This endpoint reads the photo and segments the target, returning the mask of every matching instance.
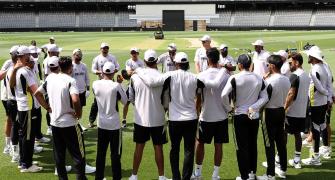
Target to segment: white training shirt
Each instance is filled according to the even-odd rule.
[[[327,86],[328,80],[328,74],[322,63],[319,63],[312,65],[309,76],[310,76],[311,79],[309,89],[309,96],[311,104],[311,106],[321,106],[327,104],[328,94]]]
[[[332,72],[330,66],[326,63],[324,62],[323,64],[325,69],[327,72],[327,78],[328,76],[327,82],[328,98],[328,100],[327,101],[331,103],[333,103],[332,97],[334,96],[333,81],[333,77]]]
[[[258,54],[255,50],[253,53],[253,57],[252,60],[254,69],[253,72],[261,77],[263,77],[269,71],[267,65],[268,64],[267,59],[270,55],[268,51],[263,50],[259,53]]]
[[[108,55],[105,57],[101,54],[100,54],[94,58],[92,64],[92,72],[95,73],[98,71],[101,71],[102,72],[103,65],[107,62],[110,62],[114,64],[115,65],[115,69],[118,70],[119,70],[120,67],[118,62],[115,56],[110,54],[106,54]],[[99,77],[102,78],[102,76]]]
[[[221,53],[220,56],[219,64],[222,65],[231,64],[232,66],[236,66],[237,64],[236,60],[234,60],[234,58],[228,55],[226,57],[222,57]]]
[[[194,59],[195,63],[198,63],[200,68],[199,67],[200,71],[201,72],[207,69],[208,67],[208,58],[206,52],[206,50],[203,46],[202,48],[198,48],[196,51]]]
[[[121,101],[124,106],[126,104],[128,99],[126,94],[123,90],[121,84],[111,81],[113,80],[109,80],[101,79],[103,80],[98,80],[93,82],[92,86],[92,90],[95,96],[97,102],[98,108],[98,112],[99,116],[98,120],[98,124],[97,124],[99,128],[107,130],[115,130],[120,129],[120,121],[118,103],[119,99]]]
[[[176,67],[174,62],[169,53],[170,52],[167,52],[162,54],[158,57],[157,64],[162,64],[162,71],[163,73],[176,70]]]
[[[155,87],[150,87],[145,84],[138,74],[133,74],[130,81],[129,88],[129,100],[134,103],[134,114],[135,118],[134,122],[139,125],[146,127],[152,127],[163,126],[165,121],[164,120],[164,111],[163,107],[161,103],[162,85]],[[157,77],[161,75],[157,69],[147,68],[142,68],[140,70],[144,77],[148,76]]]
[[[222,102],[220,101],[221,93],[225,86],[230,75],[227,73],[224,74],[224,79],[218,88],[208,88],[206,86],[203,90],[202,101],[202,106],[201,113],[199,119],[201,121],[211,122],[215,122],[227,119],[227,113],[223,106]],[[216,77],[219,73],[220,69],[211,67],[206,70],[198,74],[198,79],[202,81],[203,82],[205,82],[205,79],[215,79]]]
[[[270,77],[265,80],[267,85],[267,92],[269,101],[268,102],[265,106],[265,108],[279,108],[284,107],[284,104],[286,100],[287,95],[291,85],[289,80],[290,79],[285,76],[281,74],[278,73],[272,74],[271,73]]]
[[[77,64],[73,62],[73,68],[72,77],[76,80],[78,91],[79,89],[79,93],[83,93],[87,90],[87,86],[91,85],[90,84],[90,82],[87,68],[86,64],[85,64],[81,62],[78,64]]]
[[[4,81],[5,86],[7,95],[7,100],[16,100],[15,95],[15,90],[14,88],[10,88],[9,81],[13,71],[14,66],[11,66],[7,71],[5,79],[4,78],[5,82]]]
[[[1,94],[0,96],[2,101],[4,101],[8,100],[7,94],[7,90],[5,86],[5,79],[3,79],[3,81],[2,79],[0,83],[1,89]],[[13,66],[13,63],[11,59],[7,60],[6,60],[3,64],[1,68],[1,71],[7,71],[8,73],[8,69],[12,66]]]
[[[289,78],[292,73],[291,74],[290,66],[288,61],[285,61],[282,66],[281,69],[281,74],[282,74],[287,77]]]
[[[132,71],[140,67],[144,67],[144,62],[140,59],[135,60],[137,61],[132,60],[132,58],[131,58],[127,60],[125,64],[126,70],[128,71]]]
[[[41,93],[48,94],[49,98],[49,103],[53,113],[50,113],[51,120],[50,124],[53,126],[62,128],[63,127],[68,127],[76,125],[78,122],[72,114],[75,112],[73,108],[72,102],[71,95],[75,94],[80,95],[76,84],[76,80],[69,75],[61,73],[59,74],[51,73],[46,79],[43,85],[41,85],[38,89]]]
[[[221,94],[221,96],[224,105],[227,110],[231,109],[229,101],[229,95],[233,90],[232,84],[232,80],[235,79],[236,85],[236,94],[235,111],[235,115],[248,114],[248,109],[251,108],[255,111],[258,112],[261,108],[268,100],[266,92],[265,84],[260,76],[256,75],[255,73],[243,70],[237,74],[233,75],[229,78],[227,83]]]
[[[308,92],[310,81],[310,79],[307,74],[303,69],[299,68],[291,74],[290,79],[291,84],[291,88],[296,88],[296,90],[297,94],[295,95],[294,100],[290,106],[288,108],[286,115],[290,117],[303,118],[307,117],[306,116],[307,110],[308,96]]]
[[[43,61],[43,63],[44,75],[48,75],[52,72],[51,71],[48,65],[48,60],[52,57],[47,56]]]
[[[16,85],[14,89],[15,89],[15,96],[16,98],[18,111],[28,111],[32,109],[33,107],[33,94],[32,96],[30,92],[28,92],[28,87],[30,87],[34,85],[38,86],[37,82],[36,81],[35,74],[27,67],[23,67],[19,69],[18,68],[16,75]]]
[[[36,69],[36,62],[33,70],[31,69],[29,69],[34,75],[35,80],[37,84],[36,84],[38,87],[38,69]],[[36,109],[40,108],[41,106],[36,97],[34,95],[32,96],[33,98],[33,107]]]

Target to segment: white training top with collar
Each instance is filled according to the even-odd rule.
[[[220,101],[221,95],[221,93],[225,86],[230,75],[227,73],[223,73],[224,79],[218,88],[209,88],[205,87],[203,90],[202,97],[202,107],[199,119],[201,121],[211,122],[215,122],[227,119],[227,113],[223,106],[222,102]],[[220,69],[211,67],[206,70],[198,74],[198,79],[203,82],[205,82],[205,79],[215,79],[219,73]]]
[[[122,88],[121,84],[111,81],[113,80],[109,80],[101,79],[103,80],[98,80],[93,82],[92,89],[93,92],[97,101],[99,118],[97,124],[99,128],[107,130],[115,130],[120,129],[120,122],[118,102],[120,100],[124,106],[126,104],[128,99],[126,94]]]
[[[270,55],[269,52],[265,51],[266,50],[261,50],[260,54],[255,51],[253,52],[253,56],[252,60],[254,69],[253,72],[261,77],[263,77],[269,71],[267,65],[268,64],[267,59]]]
[[[14,89],[15,89],[15,96],[16,98],[18,111],[28,111],[32,109],[33,107],[33,96],[28,90],[28,88],[34,85],[38,86],[35,74],[27,67],[22,67],[16,71],[16,85]]]
[[[15,88],[10,88],[9,81],[13,71],[14,66],[11,66],[7,71],[6,76],[4,80],[4,84],[6,89],[7,97],[8,100],[16,100],[15,93]]]
[[[307,113],[308,93],[309,88],[310,80],[307,73],[301,68],[298,68],[297,70],[292,73],[290,77],[291,87],[296,89],[296,94],[294,98],[294,100],[290,106],[288,107],[286,115],[290,117],[303,118],[305,118]]]
[[[154,87],[150,87],[145,84],[138,74],[133,74],[130,81],[129,88],[129,100],[134,103],[134,113],[135,123],[141,126],[148,127],[154,127],[163,126],[165,123],[164,113],[164,109],[162,105],[161,100],[162,89],[163,89],[162,85]],[[148,76],[157,77],[161,75],[157,69],[149,68],[140,68],[141,73],[144,77]]]
[[[49,102],[52,112],[50,114],[51,120],[50,124],[53,126],[62,128],[64,127],[68,127],[76,125],[78,121],[73,115],[74,112],[71,95],[80,95],[76,83],[75,79],[69,75],[61,73],[58,74],[52,73],[49,74],[44,83],[38,89],[41,93],[45,94],[47,93],[49,98]]]
[[[313,65],[312,65],[309,76],[310,76],[311,79],[309,89],[309,96],[311,104],[311,106],[320,106],[325,105],[327,104],[328,94],[327,86],[328,80],[328,74],[322,63],[318,63]]]
[[[208,58],[206,53],[206,49],[203,47],[202,48],[198,48],[196,51],[194,59],[195,63],[198,63],[200,68],[200,72],[201,72],[207,69],[208,67]]]
[[[3,79],[2,81],[1,79],[0,85],[1,83],[0,87],[1,85],[1,94],[0,96],[2,101],[4,101],[8,100],[7,93],[7,88],[5,86],[5,79]],[[1,68],[1,71],[7,71],[8,74],[8,69],[13,66],[13,63],[11,59],[7,59],[9,60],[6,60],[3,64]]]
[[[162,54],[158,57],[157,64],[162,64],[162,71],[163,73],[176,70],[176,67],[174,61],[172,60],[170,55],[169,52],[166,52]]]
[[[224,105],[227,110],[231,109],[228,96],[233,90],[232,82],[235,80],[236,84],[236,94],[235,111],[235,115],[239,115],[243,114],[247,115],[250,107],[257,112],[264,106],[268,99],[266,92],[265,84],[260,76],[256,75],[255,73],[243,70],[240,73],[233,75],[229,78],[227,83],[221,94],[221,97]]]
[[[73,62],[73,68],[72,77],[76,80],[78,91],[79,89],[79,93],[83,93],[87,90],[87,86],[90,86],[90,81],[88,72],[86,64],[85,64],[81,62],[78,64],[77,64]]]
[[[289,79],[285,76],[281,74],[277,73],[273,74],[271,74],[270,77],[265,80],[267,85],[266,90],[267,90],[268,98],[269,100],[265,106],[265,108],[279,108],[284,107],[287,95],[291,85]]]
[[[131,58],[127,60],[125,64],[126,70],[128,71],[132,71],[140,67],[144,67],[144,62],[140,59],[135,60],[137,61],[132,60],[132,58]]]
[[[103,66],[106,62],[110,62],[114,64],[115,65],[115,69],[117,70],[121,69],[120,68],[119,64],[115,56],[110,54],[109,54],[105,57],[101,54],[100,54],[94,58],[92,62],[92,72],[95,73],[98,71],[102,71]],[[102,78],[101,75],[100,77]]]

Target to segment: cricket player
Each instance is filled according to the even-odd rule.
[[[203,47],[197,49],[195,55],[194,59],[195,63],[195,67],[196,73],[199,73],[207,69],[208,67],[208,59],[206,53],[207,50],[211,48],[211,37],[209,35],[205,35],[199,40],[203,43],[202,44]]]
[[[267,59],[270,55],[270,53],[265,50],[264,49],[264,42],[261,40],[257,40],[251,45],[253,45],[255,50],[253,53],[252,63],[251,67],[251,71],[260,76],[261,77],[262,77],[268,73],[267,60]]]
[[[168,52],[166,52],[162,54],[158,57],[158,61],[157,62],[158,64],[162,64],[162,71],[163,73],[176,70],[174,59],[177,51],[177,47],[175,43],[170,43],[167,48]]]

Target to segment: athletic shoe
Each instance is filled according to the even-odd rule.
[[[312,142],[309,142],[307,139],[306,137],[306,139],[302,141],[302,146],[305,147],[312,147]]]
[[[197,174],[193,173],[190,179],[193,180],[201,180],[202,178],[201,174],[199,175],[195,175]]]
[[[129,178],[129,180],[138,180],[137,175],[133,175],[133,173]]]
[[[126,128],[127,126],[126,120],[123,120],[122,123],[122,128]]]
[[[20,156],[19,153],[14,153],[12,157],[11,163],[12,161],[12,163],[16,163],[20,160]]]
[[[288,164],[289,162],[289,166],[290,165],[296,169],[301,169],[302,168],[301,165],[301,161],[296,162],[294,159],[289,159]]]
[[[280,168],[276,167],[275,170],[275,172],[279,178],[287,179],[286,178],[286,171],[281,170]]]
[[[80,125],[83,132],[86,132],[88,129],[83,126],[84,125],[78,124]]]
[[[220,176],[213,177],[212,175],[212,180],[220,180],[221,179]]]
[[[46,137],[43,137],[39,139],[36,139],[37,142],[42,143],[48,143],[52,140],[51,139]]]
[[[257,176],[257,180],[275,180],[275,176],[268,175],[264,174],[263,176]]]
[[[251,173],[247,174],[249,175],[249,180],[255,180],[256,178],[256,176],[253,172],[252,170]]]
[[[46,135],[52,136],[52,131],[51,126],[48,126],[46,133]]]
[[[173,179],[169,179],[164,176],[159,176],[158,180],[171,180]]]
[[[37,154],[43,151],[43,147],[42,147],[35,145],[34,148],[34,154]]]
[[[11,149],[10,145],[5,145],[3,152],[5,154],[6,154],[10,155]]]
[[[72,166],[65,166],[66,172],[70,172],[72,170]],[[55,173],[54,173],[57,177],[58,175],[57,168],[55,168]]]
[[[96,171],[96,167],[91,166],[87,164],[86,163],[85,169],[85,173],[88,174],[94,173]]]
[[[306,165],[313,165],[318,166],[322,165],[320,158],[321,157],[317,157],[313,156],[311,158],[303,159],[302,158],[302,162]]]
[[[32,164],[34,165],[38,165],[40,163],[37,161],[33,161]],[[17,167],[18,169],[22,169],[22,165],[18,165]]]
[[[36,165],[33,165],[28,168],[22,169],[19,171],[22,173],[31,173],[38,172],[44,169],[42,168],[44,167],[40,167]]]
[[[88,126],[88,128],[94,128],[96,125],[93,123],[89,123]]]
[[[330,159],[331,157],[331,147],[329,146],[321,146],[319,150],[320,156],[324,158],[325,159]]]

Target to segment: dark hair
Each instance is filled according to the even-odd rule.
[[[303,58],[301,54],[300,53],[292,52],[291,55],[292,60],[294,60],[298,61],[300,65],[303,65]]]
[[[65,72],[69,70],[72,66],[72,60],[70,56],[61,56],[59,59],[59,66],[62,72]]]
[[[220,57],[220,53],[217,48],[214,47],[209,49],[206,51],[206,54],[209,60],[210,61],[214,64],[217,64],[219,61]]]
[[[50,67],[50,71],[53,72],[57,71],[59,67],[58,66],[56,67]]]
[[[190,66],[189,67],[189,62],[184,62],[186,63],[178,63],[178,64],[180,68],[181,69],[185,71],[189,70]]]
[[[251,65],[252,61],[250,56],[246,54],[242,54],[241,55],[240,54],[238,58],[238,62],[240,65],[241,63],[244,69],[249,69]]]
[[[277,70],[280,70],[283,64],[283,63],[282,59],[280,55],[272,55],[268,57],[267,60],[269,64],[274,64]]]
[[[146,65],[146,66],[151,67],[153,67],[156,63],[157,65],[157,60],[153,60],[155,61],[144,61]]]
[[[36,42],[37,41],[33,40],[31,41],[31,45],[32,45],[36,46]]]

